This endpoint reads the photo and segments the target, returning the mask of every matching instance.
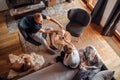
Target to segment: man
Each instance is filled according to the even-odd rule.
[[[35,13],[35,14],[30,16],[26,16],[26,21],[28,28],[26,29],[27,33],[29,33],[32,38],[37,41],[43,44],[51,54],[55,54],[56,53],[55,49],[56,50],[58,49],[54,46],[53,41],[54,38],[51,37],[53,37],[53,33],[56,33],[60,31],[61,30],[55,30],[51,28],[47,27],[42,27],[42,23],[43,19],[46,19],[51,21],[55,23],[62,29],[63,29],[63,25],[62,25],[56,20],[52,18],[47,16],[40,13]],[[46,39],[43,37],[47,34],[49,34],[50,40],[50,46],[48,45]]]

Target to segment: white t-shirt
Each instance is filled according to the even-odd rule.
[[[79,66],[80,60],[79,54],[76,48],[74,46],[73,48],[73,55],[69,55],[67,56],[65,61],[64,62],[63,61],[64,65],[69,66],[72,68],[77,68]]]

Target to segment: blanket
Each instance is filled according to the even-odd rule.
[[[88,46],[83,50],[79,49],[81,50],[79,50],[81,61],[80,67],[88,69],[86,68],[101,68],[103,64],[103,62],[96,49],[94,49],[96,48],[92,46]]]

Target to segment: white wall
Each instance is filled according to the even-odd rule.
[[[6,0],[0,0],[0,11],[2,11],[8,9],[8,7],[6,3]]]
[[[108,3],[107,3],[105,11],[102,18],[101,23],[100,21],[101,26],[104,26],[112,10],[117,0],[108,0]]]

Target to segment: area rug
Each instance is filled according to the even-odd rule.
[[[64,16],[67,16],[67,12],[70,8],[74,8],[75,7],[75,3],[73,2],[69,3],[65,2],[61,3],[60,3],[51,7],[47,7],[46,9],[42,11],[42,13],[48,16],[52,17],[56,19]],[[18,30],[18,23],[19,19],[17,20],[16,20],[12,17],[9,16],[11,15],[4,16],[6,17],[7,26],[10,33],[14,32]],[[7,14],[8,14],[8,13],[7,12]]]

